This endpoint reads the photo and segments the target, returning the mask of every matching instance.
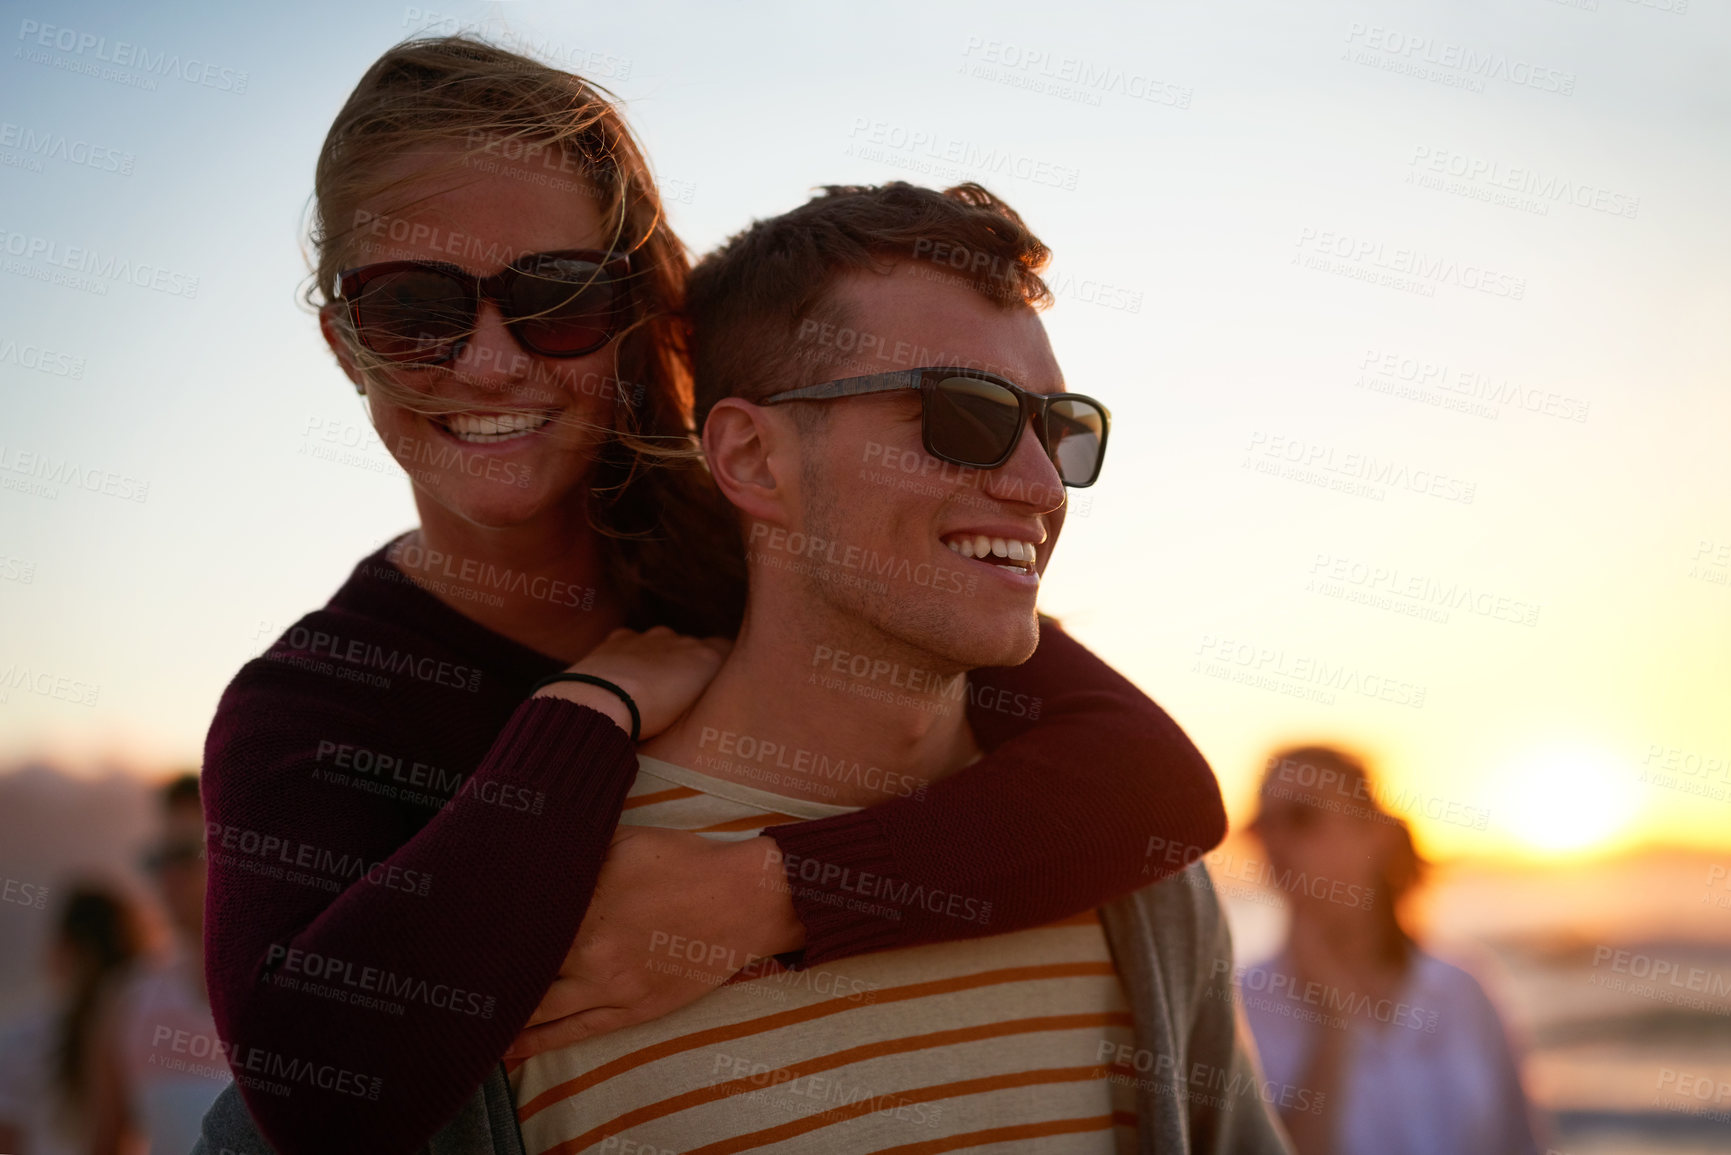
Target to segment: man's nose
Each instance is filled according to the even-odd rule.
[[[1063,505],[1066,493],[1057,469],[1039,437],[1036,419],[1029,416],[1011,458],[1000,467],[985,472],[983,488],[988,495],[1000,501],[1027,506],[1042,512],[1054,510]]]

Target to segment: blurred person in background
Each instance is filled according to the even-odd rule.
[[[113,1136],[136,1131],[153,1155],[181,1155],[196,1143],[203,1114],[231,1079],[211,1014],[203,974],[203,937],[206,866],[203,849],[204,823],[197,774],[188,772],[175,777],[160,790],[160,829],[145,859],[144,868],[154,882],[167,920],[167,942],[140,962],[117,987],[96,1023],[96,1076],[91,1109],[96,1133]]]
[[[110,1076],[100,1056],[99,1025],[115,993],[145,947],[145,925],[137,908],[123,892],[103,884],[86,882],[73,885],[68,892],[46,958],[54,1002],[12,1025],[0,1039],[0,1150],[12,1155],[98,1155],[137,1150],[123,1119],[98,1108]]]
[[[1474,977],[1422,950],[1400,921],[1401,902],[1421,880],[1425,864],[1415,850],[1407,824],[1383,808],[1362,760],[1346,751],[1323,745],[1283,749],[1269,758],[1250,832],[1264,845],[1273,876],[1286,894],[1291,919],[1282,951],[1239,975],[1240,997],[1271,1083],[1305,1089],[1324,1109],[1282,1113],[1298,1155],[1535,1155],[1538,1147],[1516,1057],[1499,1014]]]

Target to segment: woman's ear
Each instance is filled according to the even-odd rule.
[[[358,369],[348,335],[340,302],[328,302],[319,309],[319,320],[321,332],[344,372],[359,393],[364,396],[366,392],[365,381]]]
[[[702,442],[709,469],[722,493],[738,510],[755,520],[785,526],[791,523],[798,492],[792,482],[798,475],[797,451],[785,416],[735,396],[718,400],[705,421]]]

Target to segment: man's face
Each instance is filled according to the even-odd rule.
[[[1054,466],[1031,428],[1026,426],[1010,460],[989,472],[941,462],[923,449],[921,395],[908,390],[799,404],[824,405],[824,413],[800,437],[802,532],[834,543],[806,570],[808,595],[826,601],[839,615],[928,654],[939,672],[1021,663],[1033,653],[1039,639],[1035,607],[1040,578],[1062,523],[1065,493]],[[931,350],[929,364],[986,369],[1034,393],[1063,392],[1063,378],[1037,314],[1025,305],[1003,307],[919,262],[901,262],[887,275],[869,272],[846,275],[833,290],[852,327],[878,339],[858,343],[872,350]],[[824,371],[829,379],[918,367],[854,353]]]

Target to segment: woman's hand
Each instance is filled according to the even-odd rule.
[[[764,836],[732,843],[663,828],[620,826],[602,868],[593,898],[563,967],[505,1058],[522,1058],[659,1017],[697,1000],[739,971],[767,957],[803,947],[805,930],[796,917],[775,841]]]
[[[641,716],[640,739],[647,739],[665,730],[686,712],[709,684],[732,646],[731,640],[717,637],[695,639],[658,625],[643,633],[617,629],[567,671],[598,676],[616,684],[633,697]],[[556,682],[537,691],[535,697],[558,697],[605,713],[627,731],[631,728],[630,714],[618,696],[600,687],[578,682]]]

